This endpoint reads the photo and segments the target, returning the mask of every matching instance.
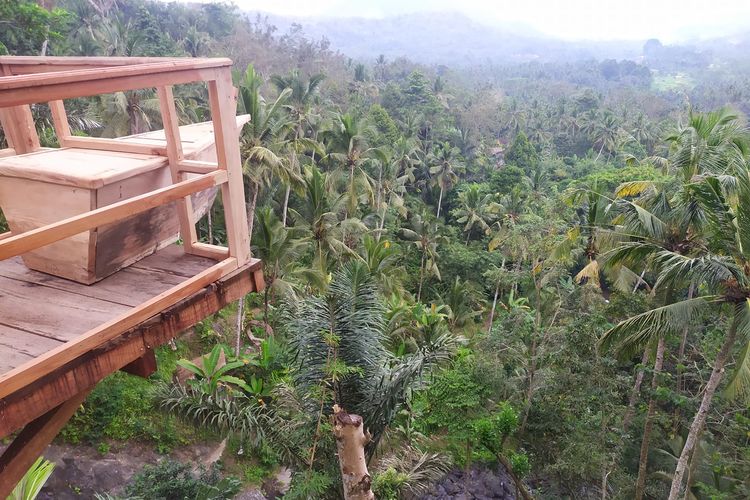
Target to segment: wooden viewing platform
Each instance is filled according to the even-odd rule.
[[[0,234],[0,438],[17,435],[0,458],[0,499],[5,498],[98,382],[119,369],[145,378],[157,369],[153,350],[229,303],[264,287],[260,261],[251,259],[237,131],[246,118],[236,118],[236,93],[231,80],[231,60],[225,59],[0,57],[0,120],[9,148],[0,151],[0,205],[7,214],[11,232]],[[164,130],[122,138],[76,137],[69,130],[63,99],[156,87]],[[179,127],[171,86],[195,82],[207,83],[212,122]],[[195,202],[210,200],[217,187],[221,192],[227,232],[228,247],[197,242]],[[31,103],[49,103],[60,149],[40,148],[30,108]],[[34,209],[50,207],[41,218],[3,206],[25,202]],[[92,200],[81,205],[67,202],[43,191],[51,185],[52,193]],[[178,230],[182,244],[172,244]],[[130,181],[143,172],[154,174]],[[160,167],[165,177],[156,183]]]

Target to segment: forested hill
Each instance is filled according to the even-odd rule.
[[[543,60],[556,47],[525,45],[531,37],[490,32],[462,18],[419,27],[415,17],[379,22],[338,20],[321,31],[276,26],[225,3],[197,4],[143,0],[61,0],[50,2],[0,0],[0,52],[21,55],[231,57],[238,94],[237,112],[253,116],[239,136],[252,253],[262,261],[266,290],[238,301],[158,353],[159,371],[148,381],[119,372],[99,385],[60,436],[66,470],[90,456],[118,479],[88,484],[53,473],[51,498],[94,498],[95,491],[119,498],[231,498],[241,489],[264,489],[268,498],[335,499],[344,497],[341,469],[356,463],[362,484],[382,500],[425,498],[716,500],[750,498],[750,77],[750,58],[741,39],[677,47],[652,40],[595,57]],[[64,101],[74,133],[108,138],[162,128],[153,88]],[[177,85],[174,93],[181,124],[208,119],[208,91],[201,85]],[[217,202],[196,228],[203,243],[225,243],[224,208]],[[362,475],[362,461],[337,449],[338,424],[361,422],[372,440],[350,433],[358,455],[366,457],[369,477]],[[43,147],[58,145],[47,104],[31,108]],[[202,443],[212,443],[221,465],[198,473],[186,459]],[[433,64],[422,59],[432,46],[481,63]],[[115,457],[158,462],[157,466],[121,468]],[[511,61],[508,56],[531,53],[539,59]],[[339,419],[334,404],[358,418]],[[477,45],[459,50],[463,37]]]
[[[314,39],[325,38],[330,41],[332,47],[353,58],[373,60],[381,54],[389,58],[406,57],[421,62],[465,66],[488,63],[505,63],[596,58],[634,58],[640,55],[642,43],[567,43],[552,39],[523,26],[490,26],[482,24],[456,12],[448,13],[420,13],[375,19],[353,18],[287,18],[269,15],[269,21],[283,30],[292,28],[292,24],[298,24],[306,35]]]
[[[251,18],[264,17],[282,33],[296,29],[312,40],[326,38],[333,48],[355,59],[374,60],[381,54],[389,58],[405,57],[419,62],[464,67],[481,64],[508,64],[534,61],[541,62],[567,62],[591,59],[621,59],[640,60],[644,54],[644,45],[647,40],[633,41],[587,41],[586,33],[580,33],[580,41],[564,41],[552,38],[523,25],[505,24],[485,24],[457,12],[418,13],[369,19],[363,18],[289,17],[258,12],[248,12]],[[740,56],[750,42],[750,31],[727,34],[724,38],[678,43],[675,48],[683,54],[705,53]]]

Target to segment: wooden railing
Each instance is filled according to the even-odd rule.
[[[19,234],[0,234],[0,260],[16,256],[102,225],[112,223],[161,205],[175,202],[185,252],[219,260],[215,265],[120,316],[7,373],[0,375],[0,399],[60,367],[84,353],[113,339],[170,306],[249,262],[250,251],[239,148],[236,138],[236,92],[231,81],[231,61],[226,59],[91,58],[17,57],[0,57],[0,94],[0,121],[11,148],[0,151],[0,156],[26,153],[40,147],[28,104],[48,102],[61,146],[166,156],[174,184]],[[63,99],[156,87],[167,147],[108,139],[73,137],[69,129]],[[207,82],[217,157],[217,163],[192,161],[184,159],[172,89],[173,84]],[[198,243],[190,195],[220,185],[226,223],[228,247]]]

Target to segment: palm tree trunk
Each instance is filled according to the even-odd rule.
[[[440,217],[441,206],[442,202],[443,192],[443,188],[441,185],[440,191],[438,204],[436,217]]]
[[[634,385],[629,399],[629,403],[625,414],[623,418],[622,427],[622,433],[626,434],[635,412],[635,407],[640,394],[640,389],[645,373],[642,367],[637,373]],[[647,349],[645,349],[642,358],[641,365],[644,366],[648,363],[649,354]]]
[[[417,302],[421,302],[421,295],[424,277],[425,257],[425,250],[423,250],[422,254],[420,270],[420,274],[419,285],[418,289]]]
[[[655,394],[658,384],[658,378],[662,369],[665,347],[665,342],[664,337],[660,337],[658,341],[651,387],[652,389],[652,394],[649,401],[644,427],[640,452],[639,469],[636,486],[635,497],[636,500],[642,500],[645,491],[645,487],[650,437],[653,425],[653,419],[656,403]]]
[[[286,227],[287,216],[289,199],[290,197],[291,185],[287,185],[285,195],[283,207],[282,222],[283,226]]]
[[[248,224],[248,233],[251,241],[252,241],[252,237],[254,225],[254,216],[256,209],[258,194],[260,187],[257,183],[251,181],[250,185],[251,195],[250,202],[246,204],[246,209]]]
[[[677,500],[681,489],[683,480],[688,464],[688,460],[694,450],[700,433],[706,421],[712,400],[724,373],[724,367],[735,341],[738,325],[738,319],[735,315],[726,338],[716,358],[713,369],[705,389],[701,404],[690,427],[686,441],[681,453],[674,473],[668,500]]]
[[[498,298],[500,286],[500,280],[498,279],[494,295],[493,302],[489,319],[488,336],[491,332],[495,314]],[[503,258],[500,269],[504,269],[505,258]]]
[[[331,418],[331,422],[336,443],[341,473],[345,500],[374,500],[375,497],[371,489],[371,477],[368,472],[364,447],[370,440],[369,434],[364,432],[363,420],[361,416],[347,413],[344,409],[334,404],[334,412]]]
[[[235,352],[235,356],[239,357],[241,346],[241,341],[243,332],[244,314],[244,296],[238,300],[237,312],[236,327]]]
[[[601,155],[604,148],[605,143],[603,141],[597,156],[595,160],[595,162],[597,162]]]

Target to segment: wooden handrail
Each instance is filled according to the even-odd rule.
[[[0,260],[16,256],[102,225],[108,224],[148,210],[180,199],[192,194],[227,182],[227,173],[223,169],[140,195],[88,212],[0,240]]]

